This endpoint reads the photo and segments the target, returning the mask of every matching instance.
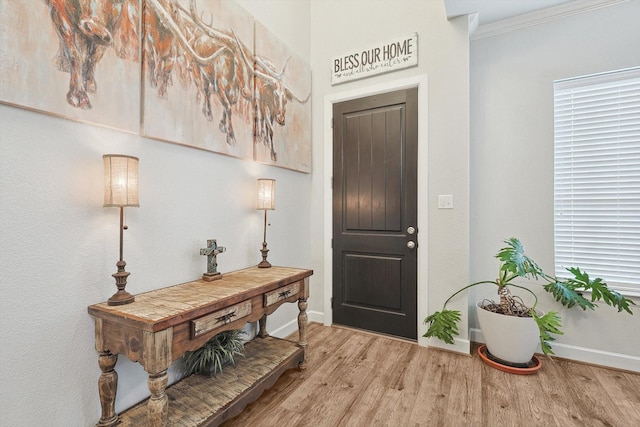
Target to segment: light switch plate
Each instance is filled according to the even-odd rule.
[[[453,209],[453,196],[451,195],[439,195],[438,198],[438,209]]]

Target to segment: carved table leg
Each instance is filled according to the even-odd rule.
[[[149,425],[153,427],[167,427],[168,407],[168,398],[165,392],[168,382],[167,370],[165,370],[155,375],[150,374],[148,380],[148,385],[151,395],[148,402],[148,415]]]
[[[259,329],[258,336],[261,338],[267,338],[269,335],[266,329],[267,315],[264,315],[259,321]]]
[[[102,412],[100,420],[96,426],[101,427],[114,426],[119,422],[118,417],[115,411],[115,400],[117,389],[117,383],[118,377],[117,373],[114,369],[117,361],[117,355],[114,355],[107,351],[100,352],[98,361],[101,371],[98,383],[98,388]]]
[[[298,303],[299,310],[298,321],[298,325],[299,337],[298,346],[302,347],[304,351],[303,356],[303,361],[300,363],[299,368],[301,370],[306,370],[306,358],[307,336],[307,329],[308,317],[306,313],[307,305],[307,298],[299,298]]]

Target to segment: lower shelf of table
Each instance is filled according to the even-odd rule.
[[[245,357],[239,358],[236,367],[228,366],[214,377],[192,375],[168,387],[166,391],[169,400],[168,419],[167,425],[172,427],[215,426],[237,415],[250,403],[254,401],[266,390],[272,386],[284,371],[297,367],[304,360],[304,350],[291,341],[270,337],[262,339],[256,338],[245,345]],[[120,414],[121,426],[141,427],[147,425],[147,399],[126,411]]]

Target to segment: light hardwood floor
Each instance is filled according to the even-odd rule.
[[[536,374],[523,376],[504,373],[488,366],[475,354],[471,357],[430,348],[424,348],[412,343],[338,327],[327,327],[312,322],[309,327],[308,367],[306,371],[291,370],[285,373],[273,387],[236,417],[226,422],[223,427],[242,426],[312,426],[316,427],[351,426],[523,426],[602,426],[631,427],[640,426],[640,374],[607,369],[563,360],[542,358],[543,367]]]

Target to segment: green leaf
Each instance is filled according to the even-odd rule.
[[[504,272],[508,272],[513,275],[509,280],[515,276],[524,277],[531,279],[536,279],[539,275],[543,275],[543,272],[536,262],[531,259],[524,254],[524,248],[519,239],[513,237],[504,241],[508,246],[501,249],[496,256],[502,263],[500,270]]]
[[[459,335],[458,329],[457,325],[461,318],[460,311],[456,310],[449,310],[443,309],[443,312],[436,312],[425,319],[424,323],[429,325],[427,332],[422,336],[427,337],[434,337],[439,339],[448,344],[454,344],[454,336]]]
[[[183,372],[185,376],[195,373],[207,372],[213,375],[222,371],[225,364],[230,363],[235,364],[235,356],[244,356],[244,343],[241,337],[245,332],[241,330],[230,330],[221,332],[210,339],[200,348],[192,352],[187,352],[184,357],[183,362]]]
[[[581,271],[579,268],[573,267],[566,269],[574,275],[574,279],[568,279],[567,281],[570,286],[592,292],[591,293],[591,302],[603,301],[608,305],[618,308],[618,312],[625,311],[633,315],[630,305],[636,305],[632,300],[626,298],[616,291],[610,289],[606,283],[600,278],[596,278],[591,280],[587,272]],[[595,304],[590,305],[595,306]]]
[[[595,305],[590,301],[583,297],[580,293],[575,290],[579,286],[575,286],[568,281],[567,282],[563,282],[558,279],[545,285],[543,287],[546,291],[551,293],[557,301],[568,308],[575,306],[576,304],[584,310],[588,308],[594,309]]]
[[[542,316],[538,316],[533,309],[531,313],[538,326],[540,333],[540,342],[543,353],[547,355],[554,353],[550,344],[551,341],[555,341],[555,337],[550,334],[561,335],[564,333],[560,330],[561,326],[561,319],[557,312],[551,311]]]

